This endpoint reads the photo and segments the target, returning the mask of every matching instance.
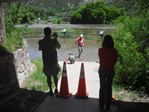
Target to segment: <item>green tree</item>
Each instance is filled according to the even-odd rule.
[[[20,23],[23,22],[29,22],[34,18],[32,18],[34,15],[29,10],[27,7],[20,3],[9,3],[11,4],[7,4],[6,3],[4,12],[5,14],[5,18],[6,34],[6,41],[4,43],[5,47],[9,49],[10,51],[14,51],[17,48],[22,46],[22,38],[24,34],[28,32],[28,29],[26,27],[22,28],[16,28],[16,26],[15,25]]]
[[[116,68],[116,73],[115,82],[120,84],[128,88],[129,88],[146,92],[147,93],[149,93],[148,84],[149,86],[149,71],[148,73],[149,67],[149,62],[148,64],[149,56],[149,46],[145,46],[142,53],[142,51],[140,51],[140,47],[144,44],[141,43],[144,43],[144,38],[149,38],[149,36],[146,35],[149,33],[142,29],[148,29],[146,24],[147,18],[142,19],[142,17],[132,17],[134,18],[127,17],[123,17],[123,19],[120,18],[118,22],[118,28],[114,36],[116,43],[116,48],[118,48],[119,53],[121,57],[121,58],[118,62]],[[143,32],[146,34],[142,35],[142,33]],[[122,19],[122,23],[121,21]]]
[[[23,2],[18,2],[14,3],[11,3],[6,5],[5,12],[6,20],[8,17],[10,21],[11,20],[14,24],[26,23],[29,23],[35,19],[35,15],[31,9],[29,5]]]
[[[81,20],[81,23],[86,24],[96,24],[111,23],[112,21],[113,20],[122,15],[123,15],[123,13],[121,9],[119,8],[118,8],[111,6],[107,5],[105,2],[101,1],[96,1],[98,2],[94,2],[88,3],[82,6],[72,14],[70,22],[72,23],[76,23],[78,20],[78,24]],[[82,18],[74,17],[77,16],[80,15],[82,16],[78,16]],[[79,20],[76,19],[78,18]]]
[[[119,6],[117,7],[122,7],[126,12],[127,15],[132,16],[136,15],[140,15],[144,14],[144,16],[147,12],[149,8],[149,4],[148,0],[115,0],[111,3],[114,5]]]

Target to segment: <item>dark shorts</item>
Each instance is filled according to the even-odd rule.
[[[58,64],[54,64],[54,65],[47,66],[47,65],[43,67],[43,71],[47,77],[48,76],[50,75],[57,76],[58,74],[58,69],[59,71]]]

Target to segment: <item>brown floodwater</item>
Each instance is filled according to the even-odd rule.
[[[59,59],[63,60],[67,54],[65,55],[63,54],[73,51],[74,53],[74,51],[78,52],[75,50],[73,50],[77,47],[75,43],[75,39],[82,33],[86,39],[85,51],[86,49],[87,51],[85,52],[90,52],[89,50],[96,55],[97,49],[98,48],[101,46],[101,38],[99,34],[100,31],[104,31],[106,35],[107,34],[112,34],[115,30],[116,27],[111,25],[79,25],[61,24],[34,24],[36,25],[32,25],[28,27],[32,29],[32,33],[29,35],[27,35],[27,41],[29,49],[29,52],[31,59],[40,58],[41,58],[41,52],[38,51],[38,41],[44,37],[43,30],[44,28],[48,26],[51,27],[53,32],[58,32],[59,36],[59,38],[58,39],[61,45],[61,49],[58,51],[61,56],[63,55],[64,57]],[[64,29],[66,29],[66,33],[65,34],[61,31]],[[93,59],[98,57],[96,56],[93,58]],[[61,38],[62,37],[64,38]]]

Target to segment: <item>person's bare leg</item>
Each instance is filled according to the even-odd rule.
[[[51,76],[47,76],[47,81],[49,88],[50,92],[49,90],[49,93],[52,97],[53,95],[52,85]]]
[[[54,93],[57,94],[58,93],[57,84],[58,84],[58,80],[57,76],[54,76],[54,80],[55,88]]]

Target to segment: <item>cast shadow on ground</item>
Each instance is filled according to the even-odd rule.
[[[149,103],[141,102],[131,102],[121,101],[117,101],[117,105],[119,109],[119,112],[149,112]]]
[[[0,112],[11,112],[9,111],[16,112],[102,112],[99,110],[98,103],[98,99],[96,98],[80,99],[76,99],[75,96],[71,96],[71,97],[66,99],[64,98],[60,98],[56,96],[49,96],[47,93],[33,90],[21,89],[18,90],[18,91],[14,93],[8,94],[2,97],[0,97]],[[149,112],[149,103],[134,102],[116,101],[112,104],[110,111],[111,112]]]
[[[8,93],[8,94],[4,96],[0,96],[0,112],[34,112],[37,107],[43,102],[47,95],[46,93],[38,91],[32,90],[22,89],[21,89],[17,90],[18,91],[12,93]]]
[[[52,96],[47,96],[44,102],[37,108],[35,112],[102,112],[99,109],[99,102],[97,98],[80,99],[76,99],[75,96],[71,96],[71,97],[66,99],[57,97],[56,96],[50,97]],[[109,112],[149,112],[149,103],[145,103],[135,102],[137,103],[131,102],[116,101],[114,102],[113,102]]]

